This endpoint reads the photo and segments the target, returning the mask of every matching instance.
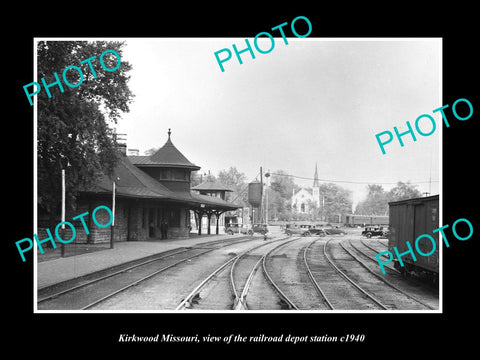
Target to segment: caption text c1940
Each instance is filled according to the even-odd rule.
[[[249,336],[238,334],[232,334],[224,336],[214,336],[210,335],[202,336],[197,335],[181,336],[170,334],[157,334],[154,336],[138,336],[134,334],[130,335],[126,334],[120,334],[117,342],[128,343],[216,343],[223,343],[227,344],[234,343],[289,343],[294,345],[302,343],[332,343],[336,342],[345,343],[353,343],[351,342],[361,343],[365,341],[366,337],[364,334],[348,334],[340,336],[320,335],[305,335],[299,336],[290,334],[286,335],[282,334],[277,336],[267,336],[263,334],[259,334],[254,336]]]

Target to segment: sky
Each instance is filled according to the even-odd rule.
[[[138,149],[142,156],[147,149],[162,146],[167,139],[167,130],[171,128],[171,140],[190,161],[201,167],[201,171],[217,175],[219,171],[234,166],[251,181],[258,175],[260,167],[265,171],[283,170],[292,175],[310,179],[294,179],[299,186],[311,187],[316,163],[321,181],[335,182],[353,192],[354,204],[365,196],[366,183],[381,184],[387,191],[398,181],[417,183],[419,191],[439,194],[442,121],[439,114],[431,112],[442,105],[441,53],[443,44],[439,38],[412,39],[358,39],[288,38],[288,46],[281,37],[276,39],[273,51],[261,55],[253,46],[253,39],[249,39],[256,57],[252,59],[248,51],[242,54],[243,65],[239,63],[234,54],[230,60],[223,63],[225,71],[221,71],[213,53],[228,47],[233,53],[232,44],[245,49],[245,38],[127,38],[122,58],[133,65],[129,86],[135,96],[129,112],[123,115],[117,126],[117,133],[126,133],[128,149]],[[430,114],[437,122],[436,132],[429,136],[418,136],[415,143],[409,135],[404,136],[404,148],[396,140],[385,146],[386,154],[382,153],[374,135],[387,130],[393,132],[394,125],[401,131],[407,130],[406,120],[414,127],[415,121],[421,114]],[[418,125],[427,133],[432,125],[423,118]],[[271,41],[259,41],[260,49],[268,49]]]

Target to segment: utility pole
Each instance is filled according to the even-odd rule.
[[[261,189],[262,193],[261,194],[260,211],[260,219],[261,223],[264,219],[263,204],[263,170],[261,166],[260,168],[260,175]]]
[[[61,230],[61,235],[63,240],[64,237],[65,223],[65,192],[66,188],[65,183],[65,169],[61,169],[61,180],[62,188],[61,199],[62,197],[61,204],[61,223],[62,221]],[[65,255],[65,246],[62,240],[61,245],[61,257],[63,258]]]
[[[115,217],[116,189],[116,181],[118,181],[121,179],[118,177],[114,177],[113,181],[112,182],[112,217],[111,232],[110,245],[110,249],[114,249],[114,237]]]
[[[114,245],[114,236],[115,216],[115,193],[116,189],[115,178],[112,183],[112,217],[111,232],[110,245],[110,249],[113,249]]]
[[[268,225],[268,190],[269,182],[270,172],[269,170],[266,174],[265,172],[266,182],[265,197],[266,199],[265,214],[265,224]]]

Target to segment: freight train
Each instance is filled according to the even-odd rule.
[[[426,197],[416,198],[389,203],[389,222],[390,232],[388,246],[389,251],[394,252],[393,246],[401,254],[409,250],[406,243],[408,240],[410,244],[414,244],[417,237],[423,234],[430,234],[435,240],[436,246],[434,252],[428,256],[416,256],[415,262],[410,253],[402,256],[402,260],[405,266],[401,266],[396,258],[395,261],[395,267],[404,274],[408,275],[414,273],[431,277],[434,281],[438,280],[439,268],[439,237],[438,232],[432,232],[439,227],[439,195]],[[427,238],[421,238],[418,242],[418,247],[425,253],[429,253],[432,248],[432,242]]]

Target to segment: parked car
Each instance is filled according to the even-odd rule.
[[[381,227],[375,226],[367,226],[362,232],[361,234],[366,237],[369,238],[370,238],[373,236],[387,236],[388,234],[388,228]]]
[[[294,226],[291,225],[286,228],[285,232],[288,236],[295,235],[307,236],[311,236],[312,234],[310,231],[310,226],[306,225]]]
[[[323,229],[327,235],[334,235],[338,234],[341,235],[345,235],[346,233],[346,231],[340,228],[336,228],[332,227],[333,228],[323,228]]]
[[[263,235],[269,232],[267,224],[254,224],[252,227],[253,232],[256,233],[261,233]]]
[[[327,234],[323,227],[319,227],[314,226],[310,228],[309,231],[312,235],[319,236],[326,236]]]
[[[244,234],[253,235],[254,231],[252,229],[245,225],[241,224],[227,224],[224,229],[226,233],[230,235],[237,234]]]
[[[285,233],[289,236],[293,235],[310,236],[311,234],[308,228],[298,227],[291,227],[287,229]]]

